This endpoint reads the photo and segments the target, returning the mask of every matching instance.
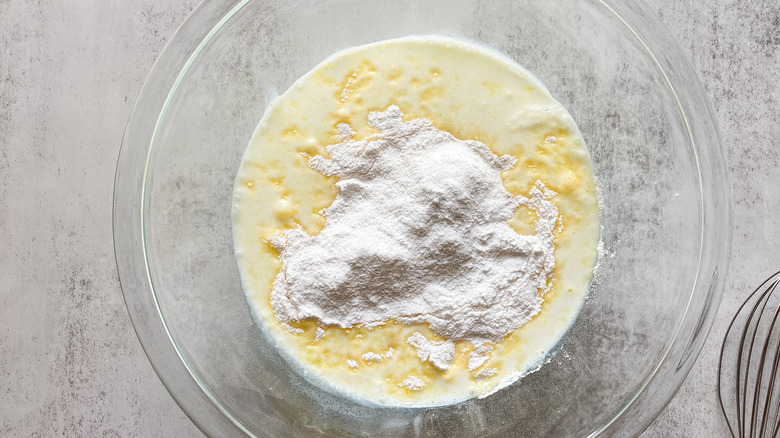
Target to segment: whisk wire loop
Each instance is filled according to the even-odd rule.
[[[734,437],[749,438],[777,437],[780,432],[780,388],[775,387],[780,381],[778,377],[780,366],[780,293],[774,294],[780,283],[780,272],[777,272],[761,284],[740,307],[730,323],[722,345],[718,373],[718,398],[730,432]],[[732,376],[729,371],[736,369],[736,374]]]

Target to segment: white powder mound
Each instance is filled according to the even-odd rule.
[[[369,365],[373,362],[382,362],[383,359],[388,358],[393,358],[394,350],[391,346],[385,354],[381,354],[370,351],[362,355],[362,357]]]
[[[454,361],[455,355],[455,343],[452,339],[442,342],[438,342],[430,341],[423,335],[418,332],[416,332],[407,339],[407,343],[413,346],[417,351],[418,358],[423,362],[428,361],[438,369],[444,371],[448,370]]]
[[[383,356],[377,353],[372,352],[368,352],[364,354],[363,353],[362,357],[366,362],[370,364],[372,362],[380,362],[383,360]]]
[[[403,387],[409,390],[413,391],[417,391],[422,390],[425,386],[425,382],[421,379],[417,377],[409,375],[403,382],[398,384],[399,387]]]
[[[404,324],[425,323],[438,335],[448,340],[433,354],[428,350],[427,359],[442,370],[450,366],[450,349],[454,357],[454,341],[468,341],[479,347],[486,342],[497,342],[538,313],[554,267],[553,232],[559,213],[549,199],[556,195],[537,182],[527,197],[513,197],[504,187],[500,173],[516,165],[515,157],[494,155],[483,143],[457,139],[421,118],[404,123],[400,109],[391,105],[385,112],[372,112],[367,121],[381,132],[360,141],[346,139],[351,132],[340,126],[341,142],[326,147],[330,158],[315,156],[310,158],[309,167],[325,175],[338,177],[336,199],[323,213],[327,222],[319,234],[311,237],[301,228],[280,232],[269,240],[279,252],[282,266],[273,286],[270,302],[280,324],[309,319],[324,327],[375,326],[392,319]],[[520,235],[507,224],[520,204],[536,211],[535,235]]]
[[[499,369],[495,368],[484,368],[475,374],[475,379],[479,381],[480,380],[484,380],[489,378],[497,374]]]
[[[283,328],[289,333],[296,334],[294,335],[299,335],[304,333],[303,329],[293,327],[286,323],[282,323]]]
[[[358,365],[357,361],[349,359],[347,360],[346,361],[347,365],[354,370],[358,368],[359,365]]]
[[[347,124],[343,123],[339,123],[337,126],[337,133],[336,138],[340,141],[344,141],[355,135],[355,131]]]
[[[479,367],[485,363],[489,357],[493,350],[493,346],[483,345],[475,345],[474,351],[469,354],[468,368],[470,371],[475,369]]]

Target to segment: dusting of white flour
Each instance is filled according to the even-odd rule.
[[[363,353],[362,357],[366,362],[370,364],[372,362],[381,362],[383,359],[382,355],[372,352],[368,352],[364,354]]]
[[[409,375],[403,382],[398,384],[399,387],[403,387],[411,391],[417,391],[422,390],[425,386],[425,382],[421,379],[417,377]]]
[[[369,365],[373,362],[382,362],[383,359],[392,358],[394,353],[394,349],[389,347],[388,351],[383,354],[376,353],[370,351],[362,355],[362,357]]]
[[[376,326],[391,319],[404,324],[425,323],[445,342],[432,342],[417,332],[406,341],[417,349],[419,358],[446,372],[455,357],[455,341],[467,341],[476,346],[469,359],[469,369],[476,369],[486,361],[493,349],[488,343],[498,342],[538,314],[555,265],[553,235],[559,210],[549,201],[555,194],[538,181],[527,197],[512,195],[504,188],[500,173],[516,165],[515,157],[494,155],[482,142],[456,139],[424,118],[404,122],[399,108],[391,105],[386,111],[370,113],[368,122],[381,132],[358,142],[348,139],[355,134],[347,125],[339,127],[338,143],[326,147],[330,158],[315,156],[310,158],[309,167],[325,175],[338,177],[336,198],[331,206],[322,212],[327,221],[320,233],[313,237],[300,228],[279,232],[269,240],[279,252],[282,267],[273,285],[271,304],[278,321],[283,324],[301,320],[315,320],[320,327]],[[507,224],[520,204],[536,212],[535,235],[520,235]],[[423,382],[410,376],[402,386],[421,390]]]
[[[416,331],[413,335],[408,338],[407,342],[414,347],[417,351],[418,358],[423,362],[428,361],[433,365],[440,370],[445,371],[449,369],[453,362],[455,357],[455,342],[451,339],[441,342],[430,341],[423,335]]]

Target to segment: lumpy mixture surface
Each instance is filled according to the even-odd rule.
[[[293,365],[315,382],[349,395],[383,404],[410,405],[444,404],[486,394],[537,368],[568,329],[583,303],[596,261],[598,238],[598,208],[590,158],[572,117],[533,76],[514,63],[497,54],[474,45],[447,38],[421,37],[386,41],[339,52],[310,71],[270,105],[251,139],[237,176],[233,206],[234,245],[244,291],[258,321]],[[323,228],[326,220],[319,212],[330,205],[336,197],[335,179],[314,171],[308,165],[309,156],[326,155],[325,146],[339,142],[339,124],[349,124],[358,140],[377,133],[367,122],[369,113],[386,109],[395,104],[408,120],[422,117],[459,139],[480,141],[498,155],[509,154],[517,158],[516,165],[502,173],[504,187],[514,195],[526,195],[538,180],[558,194],[551,200],[561,215],[555,235],[555,271],[540,314],[496,344],[487,362],[472,370],[468,369],[469,354],[475,347],[465,342],[457,343],[454,363],[445,373],[418,358],[416,349],[406,341],[417,332],[434,341],[441,340],[425,324],[403,325],[391,321],[379,327],[320,328],[311,320],[284,325],[277,323],[269,301],[273,283],[281,267],[278,254],[268,240],[280,230],[300,227],[313,236]],[[534,235],[535,212],[520,205],[509,223],[519,234]]]

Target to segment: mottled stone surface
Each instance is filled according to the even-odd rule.
[[[0,277],[0,436],[198,436],[198,431],[181,412],[153,372],[132,329],[122,298],[113,257],[111,211],[114,169],[123,130],[133,102],[143,80],[165,42],[196,4],[195,0],[116,2],[81,1],[68,3],[0,0]],[[731,316],[752,289],[779,266],[775,247],[780,237],[774,217],[780,216],[778,145],[780,102],[780,3],[770,0],[691,2],[654,0],[650,3],[693,61],[712,100],[728,151],[734,196],[733,252],[722,306],[705,348],[676,397],[644,434],[649,437],[722,437],[728,433],[717,403],[715,380],[719,347]]]
[[[119,287],[113,251],[111,216],[113,180],[120,142],[131,107],[145,77],[166,41],[195,5],[195,1],[152,2],[117,2],[83,1],[70,4],[32,1],[0,1],[0,246],[0,437],[49,437],[58,436],[109,437],[192,436],[198,432],[164,389],[146,358],[131,325]]]
[[[754,1],[721,0],[708,2],[655,1],[651,3],[698,71],[713,105],[727,151],[733,193],[733,238],[731,259],[721,306],[706,345],[688,377],[671,403],[647,430],[644,436],[653,437],[683,436],[688,437],[728,436],[728,430],[721,414],[717,398],[716,376],[720,346],[732,317],[743,301],[764,279],[780,268],[777,246],[780,241],[780,229],[777,225],[780,214],[780,148],[778,144],[780,103],[780,3],[772,0]]]

